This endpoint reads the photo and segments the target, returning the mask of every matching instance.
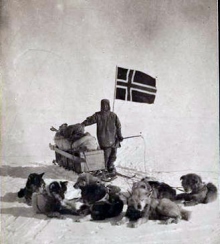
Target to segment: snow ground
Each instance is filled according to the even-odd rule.
[[[65,244],[72,243],[79,243],[81,244],[90,242],[91,244],[102,243],[139,243],[162,244],[190,243],[193,244],[215,244],[220,243],[220,229],[219,200],[206,205],[199,205],[186,208],[192,211],[192,216],[189,222],[183,221],[177,224],[163,225],[158,222],[150,221],[135,229],[130,228],[125,225],[119,226],[112,225],[116,219],[111,219],[103,221],[90,221],[89,219],[82,222],[74,222],[77,217],[71,216],[66,216],[63,220],[55,219],[50,219],[43,215],[37,215],[32,212],[32,208],[26,205],[22,200],[17,198],[17,191],[24,186],[28,175],[33,172],[40,173],[45,172],[44,178],[47,184],[53,180],[68,180],[69,182],[66,197],[70,199],[80,193],[72,187],[77,177],[75,173],[71,171],[67,171],[51,163],[45,164],[30,163],[26,166],[19,164],[13,165],[3,164],[0,169],[1,183],[1,243],[6,244],[25,244],[31,243],[52,244],[61,243]],[[174,173],[155,173],[150,175],[175,187],[180,186],[179,176],[189,172],[176,172]],[[140,172],[136,172],[136,178],[131,180],[119,177],[112,183],[119,186],[124,190],[129,190],[134,180],[136,181],[147,174]],[[211,181],[218,186],[218,174],[207,172],[195,172],[202,176],[204,181]],[[132,170],[118,168],[119,172],[132,174]]]

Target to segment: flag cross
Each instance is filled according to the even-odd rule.
[[[117,73],[116,92],[116,99],[124,100],[129,101],[145,103],[153,103],[155,98],[156,90],[157,92],[156,85],[156,79],[142,72],[118,67]]]

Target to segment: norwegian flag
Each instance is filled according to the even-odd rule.
[[[156,79],[142,72],[135,70],[127,69],[119,67],[117,67],[117,71],[116,90],[116,94],[115,98],[118,99],[128,101],[151,104],[154,103],[156,92],[157,91],[156,84]]]

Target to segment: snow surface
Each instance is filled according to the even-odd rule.
[[[24,186],[28,175],[34,172],[38,173],[45,172],[44,178],[47,184],[53,180],[68,180],[69,182],[66,197],[68,199],[79,196],[79,191],[74,189],[73,185],[78,175],[71,171],[67,171],[62,168],[51,163],[46,164],[32,163],[25,166],[20,163],[11,165],[3,164],[0,171],[2,188],[1,186],[1,243],[7,244],[42,243],[49,244],[61,243],[65,244],[72,243],[133,243],[167,244],[184,243],[199,244],[206,243],[215,244],[220,243],[220,231],[219,200],[206,205],[199,205],[186,208],[193,212],[190,221],[182,221],[177,224],[164,225],[156,221],[150,221],[136,228],[130,228],[125,225],[119,226],[114,225],[115,218],[103,221],[92,221],[88,218],[81,222],[75,222],[76,217],[67,215],[64,219],[52,219],[40,214],[34,214],[31,207],[26,205],[22,200],[17,198],[17,191]],[[174,187],[180,186],[179,176],[189,172],[155,173],[157,172],[145,173],[129,169],[122,168],[118,166],[118,171],[127,174],[137,173],[135,179],[130,180],[119,177],[111,183],[121,187],[123,191],[129,190],[133,182],[147,175],[167,183]],[[211,181],[217,185],[218,183],[218,174],[211,172],[195,172],[202,176],[204,181]]]

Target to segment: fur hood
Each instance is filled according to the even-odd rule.
[[[106,112],[110,111],[110,103],[108,99],[102,99],[101,102],[101,112]]]

